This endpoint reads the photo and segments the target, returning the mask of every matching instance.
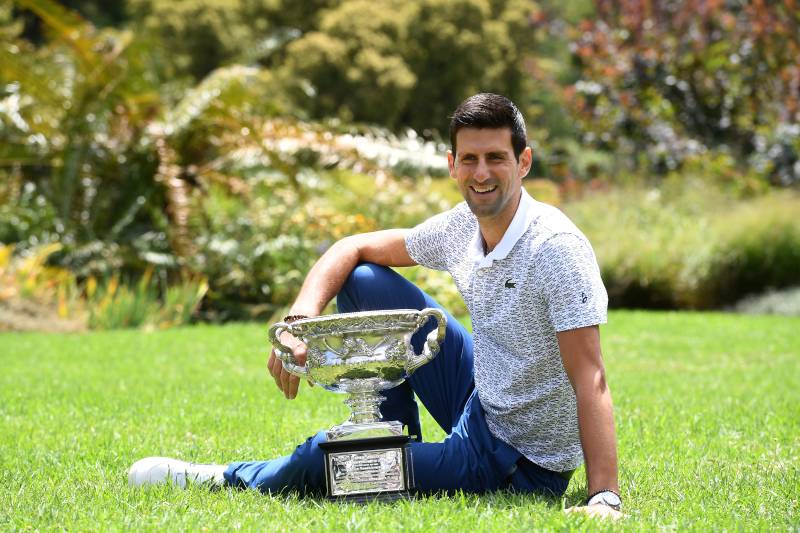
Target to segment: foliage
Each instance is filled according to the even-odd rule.
[[[174,102],[157,92],[143,94],[130,86],[141,73],[128,67],[138,47],[132,35],[118,53],[118,64],[90,54],[98,45],[96,32],[55,5],[41,0],[30,4],[47,22],[62,30],[57,39],[35,52],[44,56],[35,60],[43,75],[15,88],[25,105],[17,114],[7,113],[11,148],[27,147],[29,129],[49,116],[52,129],[40,134],[45,141],[38,158],[51,164],[31,166],[23,154],[8,153],[7,183],[0,185],[0,241],[20,243],[21,250],[41,242],[61,242],[58,260],[82,279],[92,276],[116,279],[120,270],[132,280],[153,266],[175,278],[186,267],[207,278],[211,287],[205,305],[207,315],[225,318],[258,316],[286,303],[296,293],[305,271],[319,254],[335,240],[351,232],[417,222],[442,205],[436,197],[392,176],[390,168],[431,170],[432,148],[411,135],[397,137],[377,129],[347,129],[335,134],[320,125],[276,118],[288,105],[276,94],[274,77],[266,70],[235,65],[215,70],[200,83],[182,93]],[[59,74],[74,76],[73,91],[48,109],[41,87]],[[116,73],[107,80],[72,75],[83,62],[89,68],[109,68]],[[9,47],[9,78],[21,75],[22,63],[32,58]],[[71,102],[80,87],[87,107],[70,119]],[[327,168],[355,169],[377,175],[379,182],[354,174],[328,173]],[[115,87],[106,101],[96,98],[108,83]],[[72,43],[77,39],[90,50],[86,59]],[[112,32],[102,37],[112,43],[120,37]],[[61,162],[71,158],[76,162],[65,169]],[[62,200],[70,192],[74,200]]]
[[[651,202],[647,193],[630,193],[638,206],[624,206],[627,192],[613,193],[609,211],[593,200],[565,207],[585,219],[584,227],[634,230],[638,220],[653,227],[626,240],[597,235],[615,301],[622,305],[709,307],[726,304],[742,294],[793,282],[795,234],[790,220],[791,200],[758,200],[751,209],[774,209],[765,223],[755,211],[737,207],[734,221],[711,209],[712,198],[727,206],[735,198],[759,198],[774,183],[791,181],[797,167],[796,34],[787,34],[794,23],[786,2],[737,8],[732,2],[708,4],[697,20],[682,15],[673,2],[634,3],[626,15],[607,2],[563,4],[517,0],[287,2],[134,0],[124,4],[80,3],[79,11],[106,28],[99,29],[54,0],[0,0],[0,243],[13,243],[19,255],[58,242],[47,263],[68,268],[81,288],[89,278],[135,282],[149,271],[158,271],[161,293],[188,274],[209,281],[202,316],[225,319],[268,316],[293,298],[308,267],[334,240],[353,232],[413,225],[461,200],[447,179],[440,139],[449,112],[467,93],[493,89],[514,97],[525,110],[537,159],[533,175],[553,177],[525,181],[535,197],[557,205],[609,187],[609,183],[652,183],[656,173],[663,198]],[[701,203],[664,200],[698,180],[725,191]],[[441,280],[413,272],[408,275],[441,291]],[[713,230],[714,246],[699,236]],[[461,308],[449,291],[441,296]],[[686,31],[672,36],[669,25]],[[351,121],[379,123],[353,126]]]
[[[698,288],[705,307],[733,304],[743,296],[765,292],[769,289],[780,289],[800,284],[800,226],[797,219],[797,208],[800,203],[796,195],[786,196],[765,197],[720,214],[715,221],[714,229],[717,236],[707,268],[707,275]]]
[[[130,26],[154,39],[172,53],[168,59],[171,69],[176,77],[189,75],[198,81],[217,68],[235,63],[253,64],[259,61],[265,62],[288,41],[315,26],[319,11],[334,4],[333,0],[306,0],[299,2],[284,0],[257,1],[253,0],[184,0],[180,2],[169,0],[128,0],[128,11]]]
[[[421,0],[416,2],[351,0],[321,12],[319,27],[289,44],[282,70],[285,76],[307,80],[309,85],[296,93],[298,107],[309,110],[314,117],[338,116],[347,121],[372,122],[386,125],[391,128],[410,127],[419,131],[446,130],[446,116],[466,97],[482,90],[502,91],[511,97],[525,102],[526,80],[518,66],[533,48],[536,36],[527,34],[528,16],[537,9],[535,4],[519,0],[494,1],[486,0]]]
[[[208,289],[207,282],[198,275],[184,274],[179,283],[166,284],[164,275],[157,279],[153,277],[154,270],[151,266],[136,283],[122,283],[118,273],[99,282],[92,275],[83,283],[79,283],[74,274],[65,268],[47,266],[48,258],[62,249],[59,243],[51,243],[28,251],[24,254],[14,254],[14,246],[0,245],[0,330],[27,330],[72,331],[86,329],[110,329],[134,327],[157,328],[161,329],[189,323]]]
[[[3,219],[0,223],[0,241],[17,242],[24,248],[58,240],[64,247],[58,260],[84,276],[107,260],[112,268],[143,260],[124,254],[154,226],[158,227],[163,194],[152,178],[155,160],[144,142],[146,124],[158,106],[157,75],[152,69],[152,54],[128,32],[112,30],[97,31],[52,1],[32,0],[19,3],[36,13],[48,26],[53,41],[38,49],[22,38],[0,45],[0,153],[2,185]]]
[[[88,324],[91,329],[113,329],[143,327],[160,329],[188,324],[196,311],[208,288],[207,281],[197,276],[185,275],[181,283],[174,283],[168,286],[159,287],[151,266],[135,284],[120,283],[120,276],[115,275],[100,284],[92,277],[88,279],[86,293],[88,312]]]
[[[22,322],[34,324],[36,319],[51,321],[48,329],[82,329],[83,316],[80,304],[80,294],[73,275],[66,269],[46,265],[48,258],[62,247],[58,243],[52,243],[38,248],[23,256],[14,254],[14,245],[7,246],[0,244],[0,308],[7,308],[18,313],[33,315],[30,319]],[[16,329],[16,319],[14,324],[1,324],[6,320],[0,320],[0,329]]]
[[[291,187],[283,176],[268,169],[254,166],[245,170],[250,177],[247,194],[232,196],[219,186],[211,187],[200,204],[205,215],[204,226],[196,238],[197,249],[194,264],[212,280],[208,304],[223,318],[248,318],[268,316],[291,301],[298,292],[305,274],[323,251],[337,240],[350,234],[396,226],[412,226],[443,207],[435,194],[420,194],[413,182],[386,178],[376,185],[375,178],[343,170],[302,175],[304,188],[299,191]],[[237,164],[246,164],[246,159],[236,157]],[[386,210],[387,205],[395,206],[392,210]]]
[[[796,221],[798,198],[793,194],[773,194],[749,201],[732,201],[713,188],[705,187],[699,181],[686,185],[682,183],[659,190],[628,190],[595,195],[565,206],[568,213],[586,233],[595,248],[612,307],[686,308],[705,309],[727,306],[749,295],[800,284],[800,229]]]
[[[567,87],[563,95],[581,121],[582,142],[622,156],[629,167],[663,173],[679,168],[687,158],[714,152],[728,154],[778,185],[800,182],[800,12],[793,1],[743,3],[737,0],[680,2],[673,0],[620,2],[605,0],[597,3],[597,13],[571,29],[573,58],[580,68],[579,80]]]
[[[611,526],[563,513],[561,507],[580,503],[586,496],[585,471],[577,471],[563,500],[511,493],[435,495],[392,504],[352,505],[290,495],[265,495],[257,491],[162,487],[134,491],[126,485],[125,470],[141,457],[163,455],[202,463],[271,458],[288,453],[308,435],[346,419],[348,410],[340,395],[304,386],[295,400],[286,402],[264,370],[268,347],[264,325],[197,326],[145,333],[137,330],[68,335],[0,334],[0,530],[137,530],[161,529],[243,531],[266,529],[392,531],[649,531],[757,531],[790,530],[797,525],[798,449],[800,437],[797,397],[800,388],[798,319],[706,313],[636,313],[616,311],[602,329],[605,372],[613,393],[620,462],[620,486],[628,519]],[[422,408],[425,441],[437,441],[445,434]]]
[[[292,110],[307,118],[339,117],[347,121],[375,123],[397,130],[402,127],[444,131],[447,114],[467,96],[481,90],[497,90],[524,101],[529,86],[521,64],[536,40],[529,34],[529,15],[537,11],[536,4],[523,0],[423,0],[415,2],[349,0],[345,2],[322,0],[300,3],[282,0],[268,2],[201,0],[174,2],[166,0],[131,0],[129,10],[131,26],[154,37],[172,52],[170,61],[178,77],[185,72],[199,80],[218,67],[235,62],[260,63],[282,74],[295,104]]]
[[[453,282],[451,277],[446,272],[433,270],[418,266],[405,268],[399,270],[404,277],[419,287],[436,300],[436,302],[454,316],[462,317],[467,315],[468,311],[461,295]]]

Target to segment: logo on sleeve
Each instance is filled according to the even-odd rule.
[[[505,288],[515,288],[516,286],[516,282],[514,282],[513,283],[512,278],[508,278],[505,282]]]
[[[581,302],[583,303],[587,303],[588,299],[587,295],[583,292],[581,294]]]

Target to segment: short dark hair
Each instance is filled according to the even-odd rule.
[[[512,136],[512,147],[517,160],[527,144],[526,128],[523,116],[515,104],[504,96],[492,93],[479,93],[468,98],[460,104],[451,117],[450,126],[450,140],[453,153],[457,152],[456,139],[458,131],[463,128],[493,129],[510,128]]]

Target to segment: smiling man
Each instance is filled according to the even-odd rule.
[[[388,267],[418,265],[450,272],[468,306],[473,326],[472,335],[448,314],[447,332],[439,355],[396,388],[386,392],[380,411],[386,419],[401,421],[418,440],[410,445],[416,488],[422,492],[461,490],[479,492],[505,489],[558,496],[563,494],[575,469],[585,460],[589,493],[586,505],[574,509],[596,515],[619,516],[616,442],[610,393],[605,379],[598,326],[606,321],[607,297],[593,251],[585,236],[559,210],[533,200],[521,186],[533,162],[523,118],[516,106],[502,95],[482,93],[465,100],[454,113],[450,125],[449,170],[466,202],[411,229],[387,230],[348,237],[332,246],[310,270],[286,321],[318,315],[334,296],[340,312],[437,307],[435,300]],[[131,484],[194,480],[276,492],[287,490],[316,494],[325,490],[321,432],[300,445],[291,455],[268,461],[238,462],[227,465],[200,465],[162,458],[149,458],[135,463],[128,474]],[[285,371],[273,351],[268,362],[269,372],[288,400],[297,396],[299,379]],[[416,400],[421,401],[448,436],[442,443],[423,442]],[[282,339],[302,364],[307,348],[286,333]],[[434,324],[430,324],[411,339],[417,351]]]

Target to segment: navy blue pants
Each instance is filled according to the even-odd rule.
[[[445,339],[440,352],[432,361],[421,367],[399,386],[384,393],[385,399],[380,408],[384,419],[401,421],[418,440],[411,442],[411,458],[416,489],[423,492],[451,491],[482,492],[502,489],[558,495],[563,494],[568,484],[568,476],[542,468],[526,459],[514,448],[491,435],[473,381],[473,346],[471,334],[456,320],[447,313],[448,322]],[[318,444],[325,441],[325,432],[321,431],[298,446],[292,454],[274,460],[231,463],[224,474],[228,485],[257,489],[266,492],[296,491],[302,494],[322,494],[325,489],[323,453]],[[337,305],[340,312],[364,311],[368,310],[441,308],[430,296],[389,268],[371,264],[361,264],[351,274],[337,297]],[[436,421],[449,434],[443,442],[433,443],[422,442],[422,433],[415,395],[425,406]],[[436,325],[433,319],[412,337],[412,343],[417,353],[421,352],[425,337]]]

